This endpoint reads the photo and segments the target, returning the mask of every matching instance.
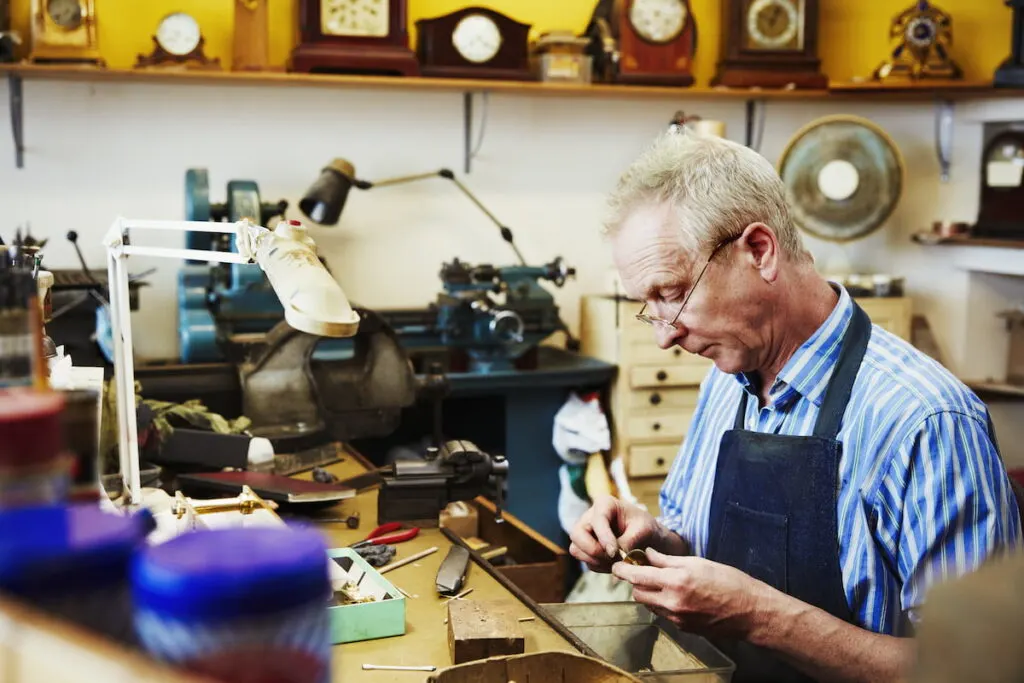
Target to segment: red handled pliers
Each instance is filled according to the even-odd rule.
[[[418,527],[402,529],[402,522],[392,522],[378,526],[369,534],[365,540],[353,544],[349,547],[354,549],[372,545],[390,545],[407,541],[417,536],[419,531]]]

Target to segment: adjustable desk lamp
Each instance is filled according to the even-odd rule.
[[[118,218],[103,239],[108,253],[108,275],[110,310],[114,347],[114,362],[121,475],[127,497],[126,506],[142,504],[139,455],[132,338],[129,315],[128,275],[125,260],[129,255],[138,255],[228,263],[258,263],[284,307],[286,321],[291,327],[309,334],[328,337],[352,337],[357,333],[360,320],[341,288],[324,267],[316,255],[315,244],[298,220],[281,221],[273,231],[245,220],[234,223],[138,220]],[[130,230],[168,230],[233,234],[237,252],[137,246],[128,241]]]
[[[457,179],[450,169],[441,169],[435,172],[404,176],[373,182],[357,179],[353,165],[345,159],[336,158],[323,168],[319,177],[311,186],[299,203],[300,210],[313,222],[324,225],[335,225],[339,219],[352,186],[362,190],[407,183],[436,177],[440,177],[451,181],[500,229],[503,239],[511,246],[521,265],[525,266],[526,262],[513,240],[512,230],[503,224]]]

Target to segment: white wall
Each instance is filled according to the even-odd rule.
[[[25,169],[15,169],[11,137],[0,134],[0,234],[10,235],[18,223],[31,222],[33,235],[51,237],[46,259],[53,268],[77,265],[64,233],[77,229],[88,262],[96,268],[105,264],[100,238],[115,216],[173,218],[184,217],[184,174],[188,167],[208,167],[213,201],[223,201],[227,180],[249,178],[258,182],[265,201],[287,198],[298,218],[297,201],[325,163],[336,155],[352,160],[360,176],[369,180],[450,167],[514,233],[527,260],[540,263],[562,254],[579,271],[578,279],[556,293],[567,321],[576,328],[580,295],[604,290],[610,262],[606,247],[597,234],[605,193],[628,162],[679,110],[726,121],[728,138],[743,140],[743,101],[689,99],[683,90],[678,101],[539,97],[490,95],[482,147],[467,177],[462,169],[463,117],[461,93],[338,89],[25,81]],[[972,221],[976,218],[982,121],[1024,118],[1024,98],[958,104],[951,183],[942,185],[935,153],[933,108],[927,103],[769,101],[761,151],[774,163],[797,127],[826,114],[847,113],[870,117],[893,136],[906,159],[908,183],[901,204],[883,230],[845,247],[807,238],[822,270],[886,271],[905,276],[917,311],[928,316],[948,365],[960,374],[999,374],[1005,362],[1005,337],[986,308],[1024,294],[1024,280],[999,276],[998,298],[981,293],[995,286],[958,267],[958,251],[913,245],[908,237],[939,219]],[[314,236],[352,300],[369,307],[424,306],[437,294],[439,264],[456,256],[471,262],[512,263],[512,255],[484,216],[444,180],[352,194],[337,228],[315,228]],[[136,258],[132,271],[158,267],[132,323],[139,356],[164,357],[176,355],[175,266],[167,261]],[[166,236],[164,244],[181,244],[181,236]],[[478,122],[484,106],[476,99]]]

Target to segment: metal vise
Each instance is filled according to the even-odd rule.
[[[259,266],[255,264],[211,264],[201,261],[187,261],[178,276],[179,354],[181,363],[215,362],[225,360],[224,344],[228,339],[240,335],[265,333],[285,316],[281,304]],[[234,179],[227,184],[227,201],[219,205],[210,203],[209,182],[207,169],[189,169],[186,174],[186,221],[234,222],[246,217],[266,226],[274,216],[284,216],[289,202],[262,203],[256,182]],[[190,232],[186,238],[186,248],[207,251],[235,251],[235,236],[210,233]]]
[[[443,264],[440,275],[444,288],[436,303],[437,315],[436,327],[444,346],[465,349],[470,358],[472,371],[481,372],[512,369],[514,361],[553,333],[567,329],[552,294],[539,284],[543,279],[561,288],[568,278],[575,276],[575,269],[566,267],[560,256],[544,266],[516,266],[498,267],[487,264],[472,266],[457,260]]]
[[[490,455],[480,450],[474,443],[464,440],[449,440],[439,448],[429,448],[427,460],[400,460],[381,471],[382,481],[378,495],[378,524],[395,521],[414,522],[422,526],[437,527],[440,512],[451,502],[471,500],[480,495],[493,496],[497,510],[497,521],[501,521],[501,513],[509,465],[507,459],[501,455]]]

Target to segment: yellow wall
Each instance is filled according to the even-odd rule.
[[[220,57],[223,63],[230,64],[234,0],[95,0],[99,22],[99,42],[109,67],[131,67],[138,53],[151,50],[151,35],[163,14],[177,10],[190,12],[200,22],[207,40],[207,55]],[[824,70],[834,81],[869,75],[886,53],[889,21],[902,3],[889,0],[821,0],[821,54]],[[954,16],[954,55],[969,79],[988,79],[1010,50],[1010,10],[999,0],[945,0],[939,6]],[[493,0],[481,3],[533,25],[536,31],[568,29],[578,32],[584,28],[597,0]],[[697,84],[706,84],[713,75],[719,47],[719,9],[721,0],[690,0],[700,33],[696,65]],[[297,0],[269,0],[271,17],[271,60],[283,66],[297,37]],[[411,40],[415,41],[414,20],[443,14],[470,4],[456,0],[408,0]],[[15,28],[26,34],[30,0],[11,0]]]

